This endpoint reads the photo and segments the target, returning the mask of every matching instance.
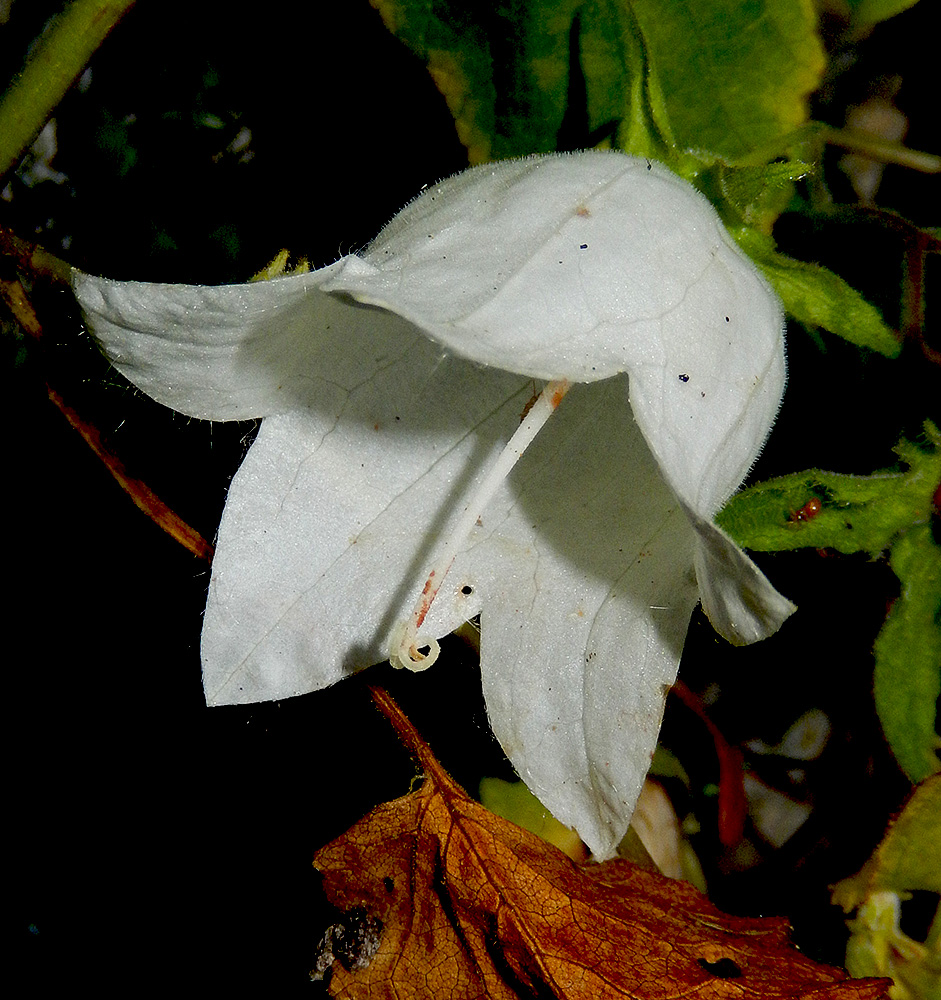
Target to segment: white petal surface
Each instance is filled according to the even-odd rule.
[[[160,402],[190,416],[216,420],[256,418],[305,406],[310,400],[342,407],[349,391],[373,377],[400,346],[425,338],[411,324],[390,312],[360,305],[319,290],[338,264],[315,272],[238,285],[206,286],[113,281],[73,271],[73,289],[90,326],[109,359],[132,383]]]
[[[635,417],[675,491],[699,514],[710,519],[744,479],[771,428],[785,385],[782,306],[749,259],[735,246],[708,200],[661,165],[615,152],[587,152],[483,165],[449,179],[422,194],[390,223],[361,257],[337,262],[323,289],[342,290],[406,316],[454,352],[483,363],[538,378],[592,381],[629,371]]]
[[[703,609],[716,631],[734,645],[745,645],[758,641],[775,633],[797,607],[779,594],[750,558],[715,524],[706,521],[687,509],[687,514],[698,535],[695,564]]]
[[[576,827],[597,858],[609,857],[624,835],[657,739],[666,689],[675,679],[689,618],[698,596],[691,565],[695,538],[679,505],[665,484],[635,423],[621,403],[626,386],[622,378],[573,389],[514,475],[513,490],[516,500],[499,535],[523,538],[530,523],[539,524],[539,533],[515,561],[513,577],[498,581],[499,592],[485,601],[481,619],[481,656],[484,690],[493,728],[517,770],[532,790],[563,823]],[[531,604],[522,601],[528,581]]]
[[[665,689],[673,681],[697,591],[691,570],[695,536],[624,405],[625,380],[574,389],[562,405],[567,419],[552,421],[488,509],[458,558],[423,632],[440,637],[483,608],[481,663],[485,696],[495,733],[520,774],[562,820],[576,827],[598,856],[608,856],[626,829],[659,727]],[[381,375],[380,393],[354,394],[340,418],[323,419],[313,410],[268,419],[233,483],[220,532],[203,640],[205,685],[211,705],[272,699],[318,689],[386,656],[392,630],[411,608],[441,539],[494,451],[512,431],[530,391],[528,382],[483,371],[456,359],[440,360],[429,343],[426,363],[436,365],[434,391],[422,390],[423,372],[414,352]],[[460,395],[472,432],[454,434],[434,418],[438,390]]]
[[[203,636],[204,684],[211,705],[281,698],[317,689],[388,657],[391,632],[416,601],[437,545],[459,513],[464,499],[515,422],[532,389],[518,376],[485,370],[461,361],[443,358],[435,345],[424,339],[388,361],[371,381],[351,392],[342,408],[313,406],[267,419],[232,484],[221,524]],[[427,629],[441,636],[480,612],[480,594],[463,595],[442,594]]]

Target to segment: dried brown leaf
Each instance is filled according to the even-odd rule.
[[[810,961],[789,944],[786,920],[733,917],[720,912],[693,888],[618,860],[599,865],[578,866],[554,847],[483,809],[451,780],[384,691],[373,695],[422,763],[426,780],[419,791],[378,807],[344,835],[318,852],[313,863],[322,873],[328,898],[348,918],[331,929],[317,972],[332,964],[331,994],[347,998],[452,998],[456,1000],[532,997],[587,998],[794,998],[875,1000],[885,996],[889,980],[849,980],[842,971]]]

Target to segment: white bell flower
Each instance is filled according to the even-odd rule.
[[[626,830],[658,733],[666,690],[675,678],[691,612],[699,598],[716,629],[735,644],[767,637],[794,610],[711,518],[742,482],[768,435],[786,384],[782,313],[779,301],[726,232],[706,199],[662,166],[613,152],[587,152],[481,165],[425,191],[393,220],[367,249],[314,272],[223,288],[113,281],[75,272],[73,285],[89,325],[116,367],[143,391],[181,413],[213,420],[266,418],[230,489],[219,532],[202,640],[205,693],[210,705],[256,702],[313,692],[383,659],[420,670],[434,662],[438,638],[480,614],[483,690],[493,730],[522,779],[559,820],[576,829],[598,859],[609,858]],[[534,378],[549,383],[530,408]]]

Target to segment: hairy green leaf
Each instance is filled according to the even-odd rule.
[[[813,172],[813,164],[800,160],[787,160],[760,166],[726,167],[721,165],[718,175],[719,195],[724,203],[724,207],[733,211],[748,225],[766,231],[785,208],[795,189],[795,182]]]
[[[717,516],[718,523],[743,546],[757,551],[781,551],[808,547],[833,549],[842,553],[866,552],[874,557],[890,546],[902,531],[926,523],[931,513],[932,495],[941,476],[941,433],[930,421],[925,428],[928,445],[924,450],[904,441],[894,450],[908,467],[905,471],[881,471],[869,476],[856,476],[813,469],[761,482],[734,496]]]
[[[933,499],[941,477],[941,431],[928,421],[925,426],[926,448],[903,441],[894,449],[908,469],[856,476],[811,470],[762,482],[734,496],[716,518],[719,524],[744,547],[764,551],[778,551],[808,547],[834,549],[843,553],[866,552],[874,557],[889,547],[891,567],[901,582],[901,592],[876,642],[875,701],[883,729],[899,763],[915,782],[938,770],[935,706],[941,687],[941,549],[933,541],[929,523]]]
[[[935,729],[936,703],[941,690],[941,549],[932,538],[930,526],[922,525],[905,533],[892,547],[889,564],[902,583],[901,591],[874,646],[875,659],[874,689],[876,708],[885,734],[897,760],[913,782],[918,782],[941,769],[937,751],[941,744]]]
[[[788,313],[800,322],[825,329],[859,346],[895,358],[901,350],[901,341],[885,322],[878,310],[843,279],[823,266],[789,259],[775,250],[773,240],[750,226],[729,230],[739,244],[759,267],[782,300]]]

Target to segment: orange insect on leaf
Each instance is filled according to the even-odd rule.
[[[386,693],[376,689],[373,696],[421,762],[426,778],[421,790],[380,806],[314,857],[329,900],[347,916],[356,946],[346,953],[336,947],[337,926],[327,936],[315,974],[319,979],[334,955],[329,991],[344,998],[520,998],[534,996],[592,1000],[611,998],[793,998],[877,1000],[887,995],[888,980],[849,980],[842,971],[810,961],[789,944],[787,923],[781,919],[751,919],[724,915],[688,884],[667,879],[621,860],[582,867],[535,836],[491,814],[467,796],[445,772]]]
[[[816,517],[822,510],[823,506],[822,501],[817,497],[812,497],[798,510],[791,515],[790,520],[792,523],[796,523],[809,521]]]

